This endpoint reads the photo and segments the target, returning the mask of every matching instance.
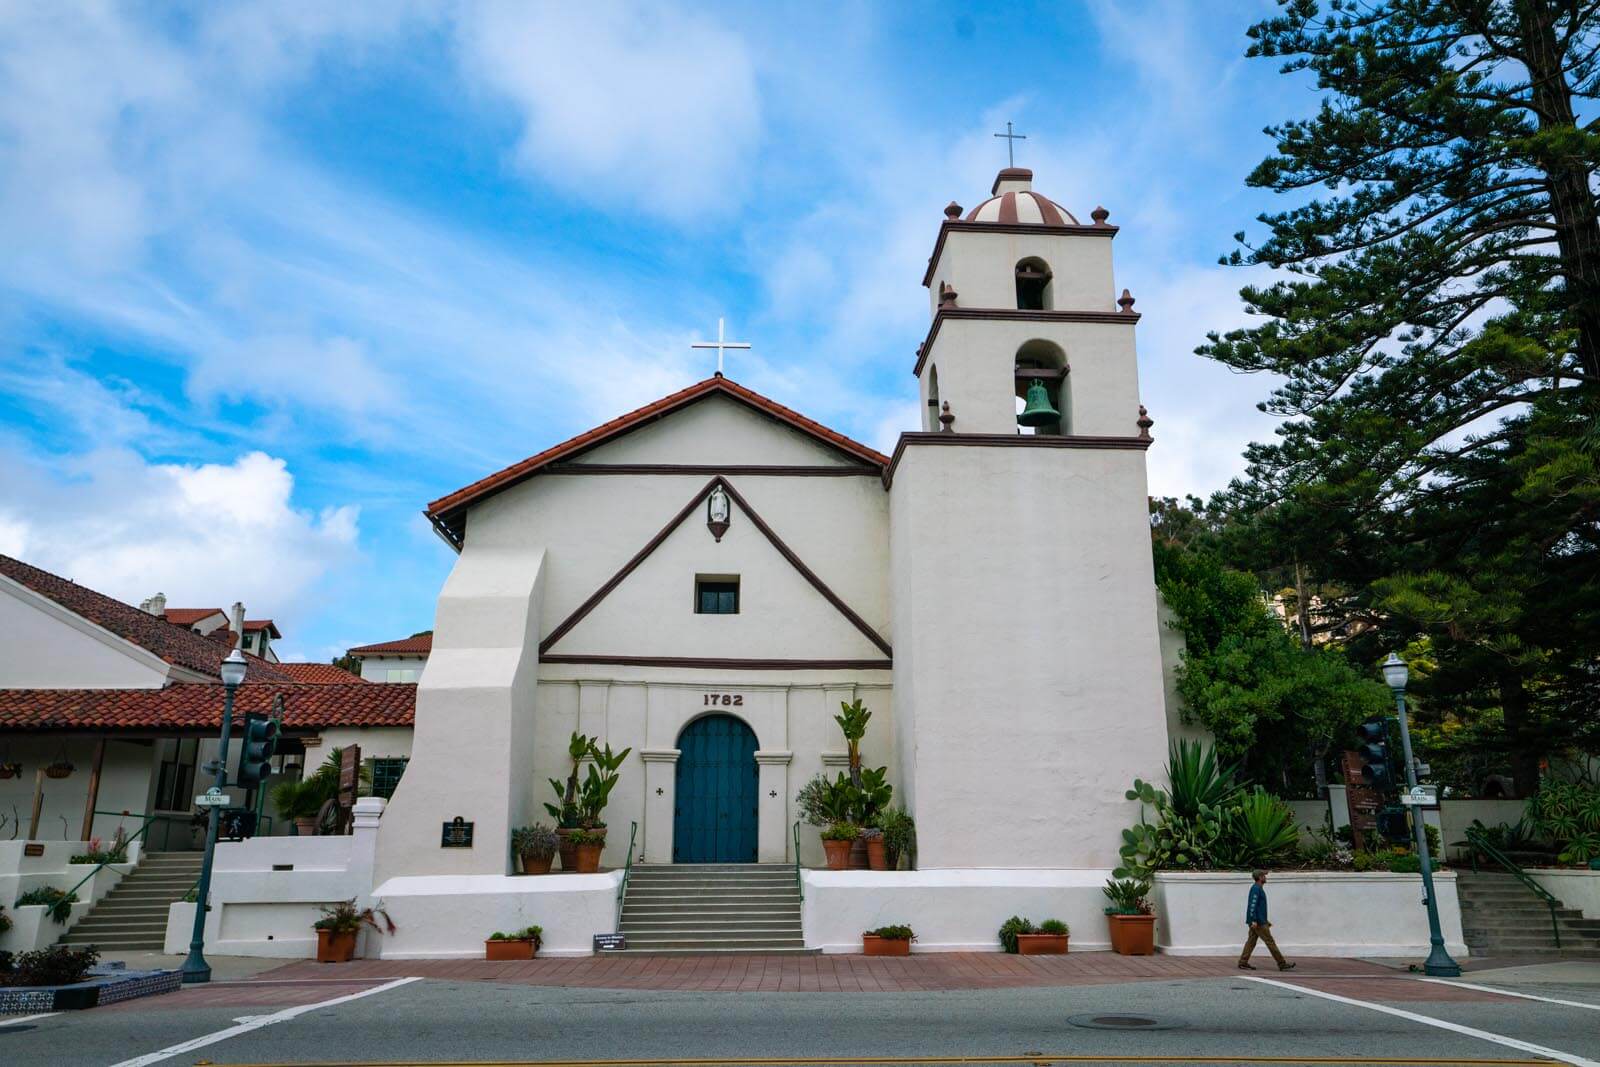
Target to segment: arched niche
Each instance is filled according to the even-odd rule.
[[[1023,310],[1053,310],[1053,273],[1045,261],[1037,257],[1028,257],[1019,261],[1014,268],[1017,308]]]
[[[1025,408],[1027,395],[1033,382],[1037,381],[1042,384],[1053,408],[1060,413],[1060,420],[1035,427],[1019,426],[1019,433],[1027,434],[1063,435],[1070,432],[1070,406],[1069,369],[1064,351],[1051,341],[1035,339],[1024,343],[1017,351],[1014,361],[1014,384],[1016,399],[1016,410],[1019,417]]]
[[[930,364],[926,378],[927,388],[927,398],[924,410],[923,421],[925,431],[935,431],[941,428],[938,421],[940,402],[937,366]]]

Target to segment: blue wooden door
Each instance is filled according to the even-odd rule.
[[[754,756],[757,746],[755,734],[744,722],[731,716],[713,715],[694,721],[678,738],[680,753],[676,768],[674,863],[734,863],[757,861],[758,768]]]

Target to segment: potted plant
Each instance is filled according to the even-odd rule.
[[[887,870],[898,870],[902,856],[906,859],[908,868],[914,868],[915,834],[914,820],[902,807],[887,808],[878,814],[878,827],[882,830],[885,849]]]
[[[618,753],[613,753],[609,744],[601,748],[591,739],[589,753],[592,761],[578,797],[579,815],[579,827],[592,835],[597,835],[603,845],[607,827],[601,816],[608,802],[610,793],[620,779],[619,771],[632,749],[627,748]]]
[[[859,834],[858,828],[848,823],[837,822],[822,830],[820,834],[827,858],[828,869],[833,871],[846,870],[849,866],[851,849]]]
[[[868,868],[875,871],[884,871],[889,869],[885,839],[883,831],[879,827],[863,827],[860,832],[860,836],[865,842],[867,852]]]
[[[485,941],[485,960],[492,961],[530,960],[534,958],[542,942],[542,928],[537,925],[532,925],[508,934],[496,931]]]
[[[916,938],[911,928],[905,925],[883,926],[873,931],[863,933],[863,953],[868,956],[908,956],[910,952],[910,944]]]
[[[559,839],[554,829],[543,823],[536,823],[529,826],[513,829],[511,842],[513,849],[518,856],[525,874],[536,875],[550,873],[553,859],[559,846]]]
[[[569,757],[572,762],[572,768],[565,782],[553,778],[548,780],[557,798],[557,803],[545,803],[546,811],[556,823],[556,832],[560,840],[558,849],[563,870],[574,870],[576,866],[576,846],[569,841],[570,834],[579,828],[580,814],[578,804],[579,776],[582,760],[590,753],[594,740],[574,730],[569,741]]]
[[[321,785],[314,779],[283,780],[272,788],[271,800],[280,817],[291,820],[298,836],[309,836],[315,833],[318,814],[325,799]]]
[[[1031,920],[1015,915],[1003,922],[998,932],[998,937],[1003,951],[1012,954],[1017,954],[1019,950],[1019,936],[1035,932],[1036,928]]]
[[[1154,950],[1154,929],[1155,915],[1146,897],[1152,885],[1148,882],[1130,879],[1110,879],[1102,890],[1111,904],[1104,909],[1108,920],[1113,951],[1125,955],[1152,955]]]
[[[1044,955],[1067,954],[1069,929],[1066,923],[1057,919],[1047,919],[1039,924],[1036,931],[1016,934],[1017,951],[1022,955]]]
[[[575,851],[573,870],[577,873],[594,873],[598,871],[605,840],[603,833],[592,830],[576,829],[569,834],[567,839]]]
[[[352,899],[321,907],[322,917],[313,924],[318,936],[317,961],[322,962],[346,962],[353,958],[358,934],[364,926],[382,933],[395,933],[396,927],[380,903],[369,907],[358,909]]]

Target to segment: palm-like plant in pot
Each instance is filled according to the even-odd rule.
[[[382,933],[393,934],[397,929],[380,902],[365,908],[357,908],[353,898],[330,905],[321,907],[322,916],[314,925],[318,940],[318,962],[346,962],[353,957],[359,932],[365,927]]]
[[[841,772],[836,781],[825,784],[818,806],[828,823],[820,835],[827,857],[828,869],[843,870],[848,868],[851,849],[860,832],[859,828],[853,821],[857,807],[857,790]]]
[[[546,811],[555,822],[562,868],[566,870],[574,869],[576,862],[576,846],[569,841],[570,834],[580,827],[580,810],[578,804],[581,763],[588,756],[596,740],[574,731],[569,740],[569,757],[573,765],[565,782],[554,778],[548,780],[557,799],[555,803],[545,802]]]
[[[1147,898],[1151,888],[1151,882],[1131,879],[1109,879],[1102,890],[1109,903],[1105,910],[1108,920],[1113,951],[1119,954],[1130,955],[1152,955],[1154,950],[1153,941],[1155,916]]]
[[[865,841],[869,868],[873,870],[889,870],[885,836],[878,819],[888,810],[894,789],[886,780],[887,767],[875,769],[862,769],[859,784],[855,793],[857,823],[862,827],[861,836]]]

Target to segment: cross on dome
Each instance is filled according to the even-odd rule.
[[[1003,133],[993,133],[993,137],[1007,139],[1008,161],[1008,167],[1015,167],[1014,152],[1014,140],[1027,139],[1027,135],[1014,134],[1012,121],[1007,121],[1007,131]]]
[[[692,342],[691,347],[697,349],[717,349],[717,364],[716,375],[721,378],[723,371],[724,349],[742,349],[747,350],[752,347],[750,343],[742,342],[725,342],[725,320],[719,316],[718,323],[718,332],[716,342]]]

